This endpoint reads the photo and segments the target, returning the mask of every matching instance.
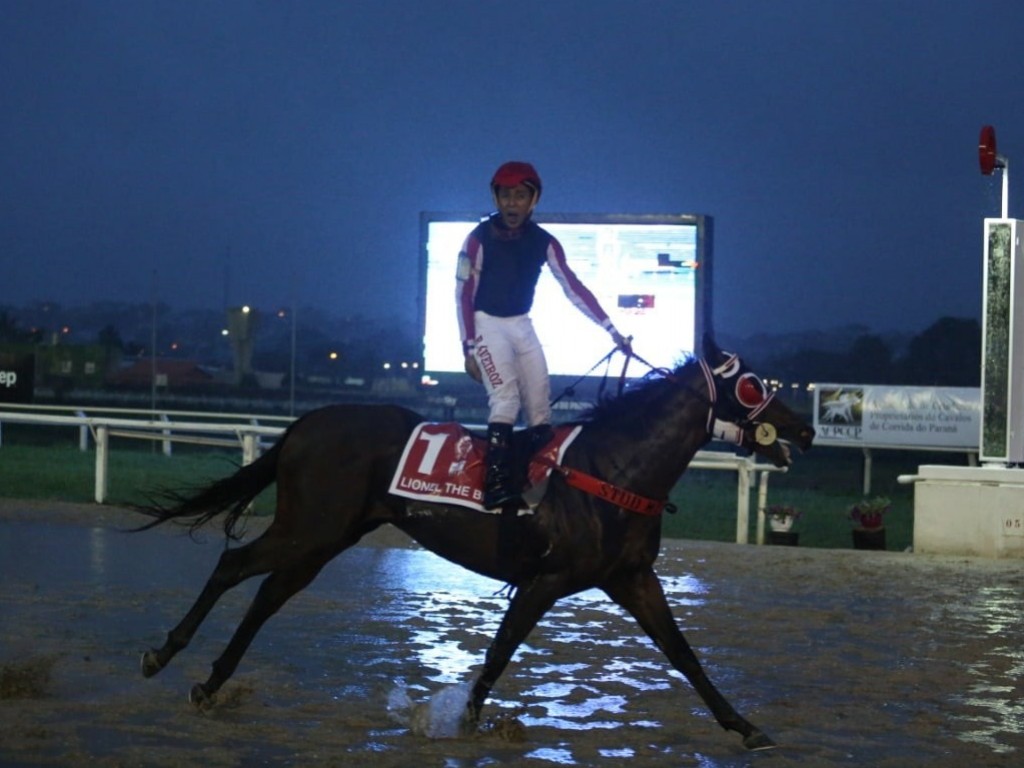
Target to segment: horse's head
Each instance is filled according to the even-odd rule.
[[[814,429],[777,398],[757,375],[750,370],[737,355],[722,351],[708,334],[704,336],[704,362],[707,374],[713,383],[714,418],[738,426],[743,432],[742,446],[762,456],[777,466],[786,466],[791,463],[789,444],[795,444],[802,452],[810,448],[815,434]]]

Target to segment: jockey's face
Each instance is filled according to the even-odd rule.
[[[525,185],[521,184],[514,187],[499,186],[495,194],[495,201],[503,223],[510,229],[515,229],[521,226],[532,211],[536,201],[535,192]]]

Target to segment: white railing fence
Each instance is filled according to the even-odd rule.
[[[251,463],[261,454],[263,438],[278,438],[294,418],[262,415],[202,413],[173,411],[159,412],[126,409],[47,406],[20,406],[5,404],[0,412],[0,446],[3,446],[3,424],[8,423],[34,424],[40,426],[79,427],[79,449],[88,451],[90,437],[95,445],[95,502],[105,504],[109,485],[110,438],[140,439],[161,442],[164,455],[171,456],[174,442],[242,449],[242,464]],[[786,470],[729,452],[715,451],[699,451],[689,465],[690,469],[735,471],[737,475],[736,543],[749,544],[750,491],[756,486],[756,544],[764,544],[765,520],[769,474]]]
[[[250,463],[258,457],[262,449],[261,438],[277,438],[293,419],[287,417],[181,412],[170,411],[161,413],[123,409],[89,409],[53,406],[20,407],[6,404],[0,414],[0,447],[3,443],[3,424],[14,423],[61,427],[79,427],[79,449],[88,451],[90,437],[96,447],[94,500],[98,503],[105,503],[109,486],[109,462],[111,437],[161,441],[164,454],[170,456],[173,442],[230,448],[237,447],[241,449],[243,465]]]

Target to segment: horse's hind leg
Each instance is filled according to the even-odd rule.
[[[739,715],[709,679],[695,654],[678,627],[665,598],[660,582],[652,569],[626,575],[603,586],[604,591],[617,603],[630,612],[649,636],[666,655],[673,666],[685,676],[707,705],[722,728],[740,733],[745,746],[750,749],[765,749],[775,746],[774,742],[761,731]]]
[[[305,561],[273,572],[262,583],[247,612],[221,656],[212,665],[212,672],[206,682],[194,685],[188,699],[199,708],[209,706],[213,696],[232,675],[242,657],[262,625],[281,608],[288,599],[308,585],[333,555],[323,557],[310,553]]]
[[[271,544],[266,533],[258,539],[241,547],[225,550],[221,555],[218,563],[196,601],[178,625],[169,632],[163,646],[158,649],[151,649],[143,654],[141,664],[143,676],[151,677],[164,668],[176,654],[187,646],[202,622],[225,592],[252,576],[269,572],[275,564],[273,558],[275,545]]]

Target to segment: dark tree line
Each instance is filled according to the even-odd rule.
[[[109,352],[108,358],[128,359],[150,357],[155,340],[158,357],[192,360],[211,367],[228,367],[233,363],[230,339],[222,333],[228,322],[225,310],[174,310],[167,305],[120,302],[97,302],[83,307],[68,307],[42,302],[19,308],[0,308],[0,344],[30,344],[97,345]],[[384,362],[418,361],[419,345],[414,332],[387,319],[358,316],[337,316],[312,307],[300,307],[294,317],[297,321],[293,329],[292,310],[258,310],[254,334],[253,365],[258,371],[289,371],[293,355],[300,375],[358,376],[365,377],[376,375]]]
[[[952,386],[980,386],[981,328],[975,319],[943,317],[915,336],[881,335],[859,327],[843,329],[843,333],[817,332],[786,338],[766,336],[737,341],[736,349],[760,372],[786,382],[847,382],[851,383]],[[230,342],[221,335],[226,313],[214,310],[193,310],[177,312],[164,305],[104,302],[68,309],[54,304],[38,304],[19,309],[0,307],[0,344],[40,344],[59,337],[60,343],[97,345],[127,359],[149,355],[155,320],[158,356],[192,359],[207,365],[231,365]],[[294,353],[298,372],[305,374],[370,376],[379,371],[382,361],[418,360],[420,348],[415,331],[378,318],[334,316],[313,308],[299,308],[293,337],[292,317],[289,313],[263,312],[256,333],[254,364],[258,370],[287,371]]]
[[[916,386],[950,386],[979,387],[982,343],[980,324],[974,319],[943,317],[910,340],[903,349],[894,349],[892,344],[880,335],[868,333],[858,336],[844,349],[807,348],[776,355],[768,354],[763,359],[763,370],[784,381],[815,382],[844,382],[864,384],[892,384]]]
[[[28,329],[21,327],[16,318],[10,314],[7,310],[0,310],[0,343],[13,344],[31,344],[38,343],[41,339],[41,333],[37,330]]]

